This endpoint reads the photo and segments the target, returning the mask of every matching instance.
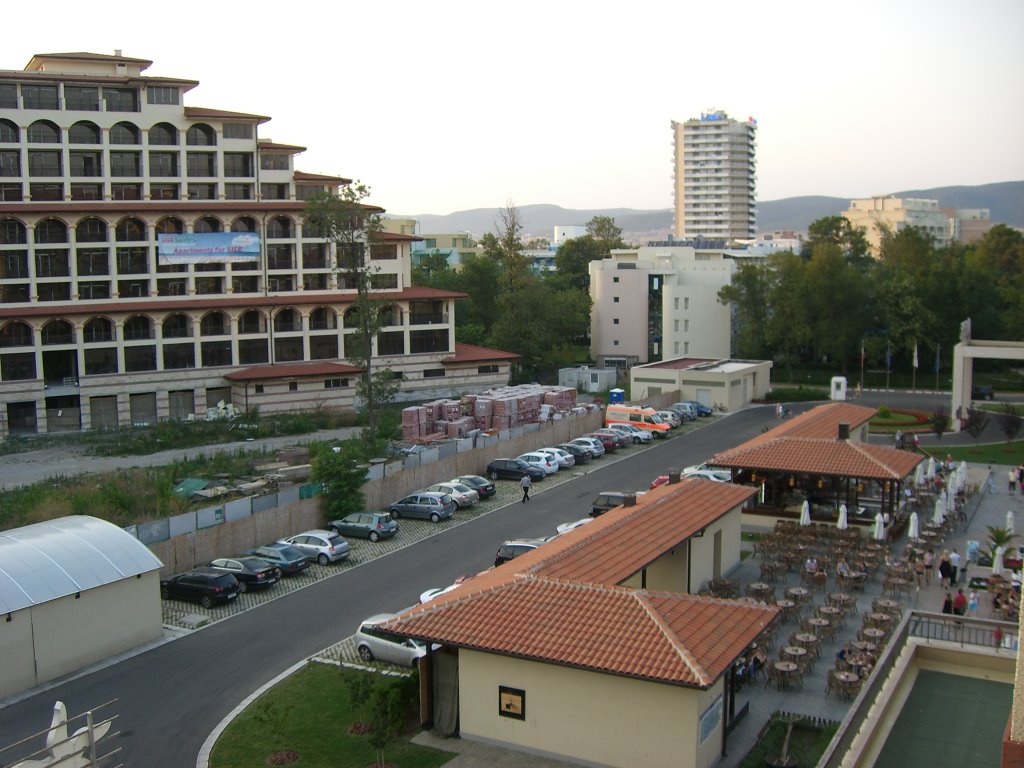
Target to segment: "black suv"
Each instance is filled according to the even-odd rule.
[[[208,609],[217,604],[229,602],[238,596],[239,586],[235,576],[207,567],[202,567],[191,570],[161,581],[161,598],[166,599],[174,599],[195,602]]]
[[[535,549],[550,540],[546,538],[539,539],[526,539],[510,540],[503,543],[498,549],[495,560],[495,567],[507,562]]]
[[[520,459],[499,458],[491,461],[487,467],[486,474],[490,480],[503,479],[521,480],[524,475],[528,475],[533,480],[542,480],[546,476],[543,470],[533,466]]]

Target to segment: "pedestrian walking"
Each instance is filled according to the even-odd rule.
[[[952,610],[954,615],[958,615],[963,616],[966,612],[968,604],[967,598],[964,594],[962,589],[958,589],[957,594],[953,600]]]
[[[934,553],[930,548],[925,554],[923,558],[925,571],[924,570],[925,580],[925,585],[930,586],[934,564]]]
[[[1017,472],[1016,468],[1011,468],[1008,472],[1008,489],[1009,493],[1013,494],[1016,489],[1017,477]]]
[[[1017,468],[1018,479],[1017,477],[1018,483],[1017,484],[1020,491],[1023,496],[1024,494],[1024,463]]]
[[[995,489],[994,478],[992,471],[991,465],[988,466],[989,472],[987,477],[986,484],[986,493],[991,495],[995,493]]]
[[[895,442],[895,448],[899,449],[903,449],[903,442],[904,438],[902,430],[897,429],[894,440]]]
[[[941,612],[944,614],[953,614],[953,599],[951,593],[947,592],[944,600]]]
[[[951,569],[951,576],[950,585],[953,586],[958,583],[958,573],[961,560],[961,556],[955,547],[949,557]]]
[[[952,567],[951,567],[949,551],[944,551],[940,558],[938,569],[940,577],[940,583],[943,588],[951,586]]]
[[[532,483],[530,476],[528,474],[524,474],[522,478],[520,483],[523,493],[522,503],[526,503],[529,499],[529,493]]]

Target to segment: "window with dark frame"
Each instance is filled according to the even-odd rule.
[[[499,686],[499,716],[520,720],[525,720],[525,691],[522,689],[517,689],[506,686]]]
[[[62,163],[61,152],[58,150],[29,150],[28,154],[29,166],[29,176],[40,177],[55,177],[63,175],[62,170]]]
[[[293,382],[289,382],[288,389],[289,391],[293,392],[298,391],[298,382],[292,381]]]
[[[289,170],[289,155],[277,153],[260,153],[260,166],[261,170]]]
[[[137,145],[141,143],[140,138],[140,132],[137,126],[131,123],[121,122],[112,126],[109,132],[109,143],[119,145]]]
[[[149,175],[153,177],[175,177],[179,175],[179,152],[163,152],[151,151],[148,153],[149,169]]]
[[[81,144],[92,145],[101,144],[101,131],[97,125],[88,121],[81,121],[71,126],[68,133],[69,143],[74,144]]]
[[[178,105],[180,100],[178,86],[159,86],[151,85],[146,88],[147,96],[147,103],[153,105]]]
[[[265,388],[263,384],[258,384],[254,385],[254,390],[255,394],[263,394],[265,390]]]
[[[100,103],[99,88],[95,86],[82,86],[64,85],[64,104],[66,110],[89,111],[100,111]]]
[[[499,365],[483,365],[478,367],[478,374],[495,374],[499,372]]]
[[[254,138],[254,126],[249,123],[227,122],[222,125],[224,139],[250,139]]]
[[[58,87],[55,85],[39,85],[21,84],[22,106],[25,109],[43,109],[54,110],[59,109]]]
[[[110,151],[110,175],[116,177],[138,177],[142,176],[141,152],[133,151]]]
[[[187,175],[190,177],[213,177],[217,176],[217,155],[213,152],[187,152]]]
[[[29,187],[29,191],[32,201],[62,201],[64,188],[62,183],[30,183]]]
[[[21,177],[20,150],[0,150],[0,177]]]
[[[446,376],[446,371],[442,368],[437,369],[427,369],[423,370],[422,374],[422,378],[440,378]]]
[[[139,112],[139,96],[137,88],[121,88],[104,86],[103,91],[103,96],[107,112]]]
[[[327,389],[334,389],[348,387],[350,381],[346,378],[334,378],[324,380],[324,387]]]
[[[246,152],[224,152],[224,175],[227,177],[250,177],[254,176],[253,154]]]

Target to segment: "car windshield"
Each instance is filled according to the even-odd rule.
[[[461,483],[457,483],[450,486],[460,493],[464,493],[472,491],[472,489],[466,485]]]
[[[525,461],[521,459],[516,459],[515,462],[516,466],[520,468],[529,468],[530,465]]]
[[[305,556],[301,551],[294,547],[289,547],[280,548],[279,552],[282,557],[287,560],[295,560],[304,558]]]

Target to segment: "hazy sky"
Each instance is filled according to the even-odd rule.
[[[516,3],[460,2],[232,3],[184,0],[167,5],[53,1],[40,6],[22,2],[4,7],[5,36],[0,69],[22,69],[34,52],[115,51],[155,62],[147,73],[200,80],[185,104],[271,115],[260,136],[309,148],[296,161],[300,170],[359,178],[373,188],[372,201],[397,214],[445,213],[468,208],[550,203],[570,208],[666,208],[672,206],[672,120],[685,120],[712,106],[758,122],[758,196],[762,201],[807,194],[859,197],[907,189],[1024,179],[1024,3],[1019,0],[896,0],[853,2],[691,2],[520,1]]]

